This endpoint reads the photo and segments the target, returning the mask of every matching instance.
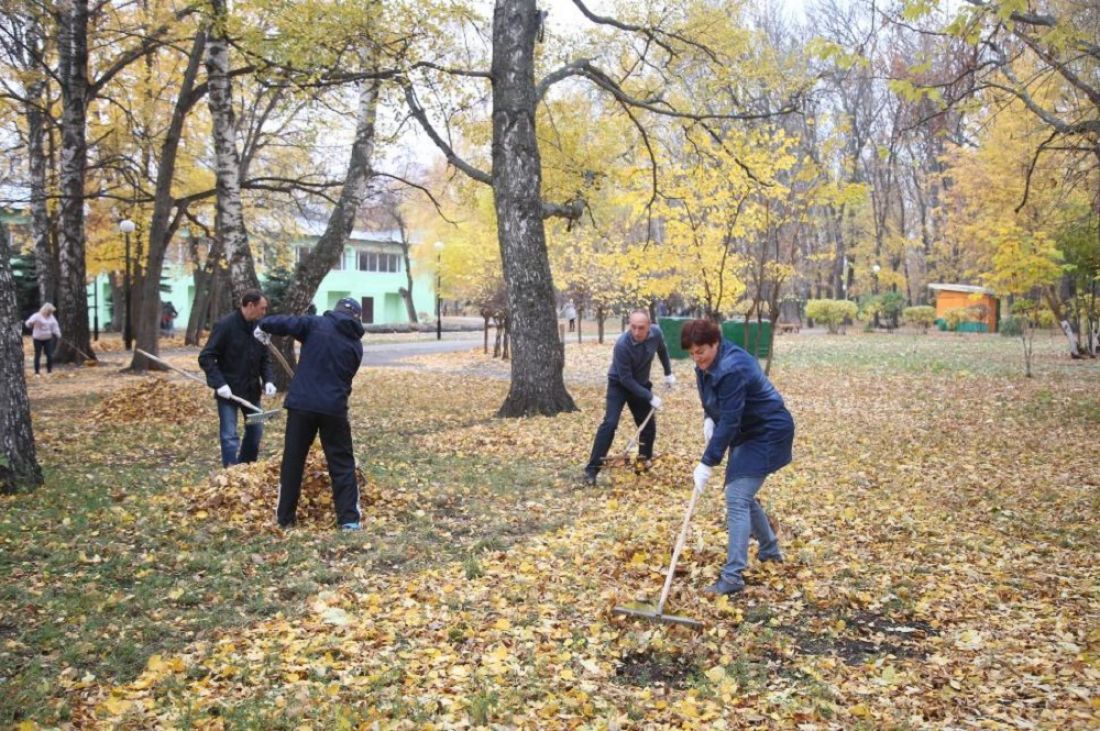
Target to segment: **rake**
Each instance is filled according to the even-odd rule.
[[[234,394],[230,394],[229,398],[253,413],[246,416],[246,424],[262,423],[281,415],[282,411],[276,410],[265,411],[246,400]],[[181,369],[143,350],[135,348],[136,352],[156,363],[178,373],[191,380],[206,386],[205,381],[197,376]]]
[[[655,413],[656,409],[652,407],[646,417],[640,425],[628,443],[622,454],[603,459],[603,467],[616,467],[625,466],[630,464],[630,452],[637,444],[642,432]]]
[[[98,360],[85,352],[79,348],[72,342],[58,336],[58,341],[69,346],[83,357],[82,365],[86,367],[94,367],[99,365]]]
[[[684,616],[664,614],[664,609],[670,590],[678,560],[686,540],[690,522],[700,491],[693,488],[692,493],[679,535],[675,545],[665,581],[658,602],[655,606],[651,604],[639,603],[628,606],[617,606],[612,609],[613,613],[671,624],[685,626],[695,629],[702,629],[704,625],[700,621]]]

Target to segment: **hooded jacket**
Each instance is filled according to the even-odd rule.
[[[755,357],[729,340],[721,340],[715,358],[708,370],[695,369],[699,393],[706,415],[715,421],[715,429],[700,462],[712,467],[720,464],[728,448],[730,456],[726,471],[725,482],[740,477],[761,477],[776,471],[791,461],[795,427],[793,419],[780,395],[764,374]]]
[[[309,316],[275,315],[264,318],[259,324],[260,329],[273,335],[289,335],[302,343],[299,364],[284,403],[286,408],[346,417],[353,379],[362,361],[363,353],[361,339],[365,331],[360,321],[352,316],[341,312],[326,311],[322,316]]]

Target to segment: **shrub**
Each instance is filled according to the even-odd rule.
[[[905,297],[899,292],[890,291],[885,293],[881,296],[880,315],[890,321],[892,327],[897,327],[899,320],[905,308]]]
[[[840,325],[844,323],[846,319],[855,319],[858,309],[855,303],[845,300],[823,300],[808,300],[806,306],[806,316],[816,322],[826,323],[830,333],[837,333]]]
[[[1023,334],[1025,326],[1024,320],[1020,317],[1011,316],[1005,318],[1000,322],[999,329],[999,334],[1005,337],[1018,337]]]
[[[935,308],[931,306],[916,306],[903,309],[902,315],[905,322],[910,325],[915,327],[919,327],[926,331],[936,321]]]

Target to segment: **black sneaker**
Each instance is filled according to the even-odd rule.
[[[720,577],[716,582],[704,590],[705,594],[717,596],[723,595],[732,596],[742,592],[745,588],[743,583],[734,583]]]
[[[586,470],[583,474],[582,478],[583,482],[586,486],[595,486],[597,483],[597,474]]]

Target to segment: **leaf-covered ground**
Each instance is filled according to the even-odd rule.
[[[187,383],[119,375],[123,354],[107,355],[99,368],[65,369],[30,384],[46,486],[0,503],[0,723],[68,727],[181,728],[684,728],[1094,728],[1100,725],[1100,572],[1096,562],[1100,500],[1100,363],[1068,361],[1057,339],[1037,341],[1037,379],[1024,380],[1018,341],[990,336],[800,336],[779,338],[773,376],[797,421],[796,463],[769,479],[760,496],[778,523],[787,563],[753,567],[744,596],[716,601],[703,595],[724,557],[723,501],[714,486],[700,504],[667,610],[703,621],[700,633],[613,615],[614,605],[655,600],[691,488],[690,472],[701,451],[700,414],[688,362],[674,363],[682,385],[658,417],[658,459],[651,473],[609,469],[594,490],[577,480],[599,421],[609,346],[569,344],[566,376],[581,411],[552,419],[498,420],[492,416],[507,390],[508,366],[475,352],[415,359],[416,368],[363,370],[357,379],[352,416],[363,485],[364,532],[341,536],[329,525],[323,472],[307,481],[311,520],[286,535],[271,526],[282,424],[271,422],[257,466],[217,470],[216,415]],[[179,351],[172,360],[193,370],[195,352]],[[615,448],[630,438],[624,423]]]

